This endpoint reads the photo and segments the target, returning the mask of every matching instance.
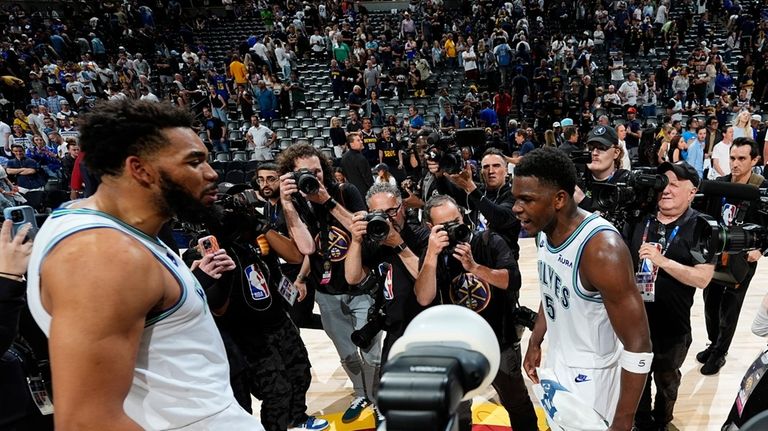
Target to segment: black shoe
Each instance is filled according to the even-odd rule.
[[[702,367],[700,371],[702,375],[713,375],[718,373],[721,368],[725,365],[726,361],[724,355],[716,352],[712,352],[712,353],[706,362]]]
[[[700,364],[705,364],[710,357],[713,351],[711,345],[704,350],[698,353],[697,352],[696,359]]]

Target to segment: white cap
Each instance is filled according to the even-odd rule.
[[[751,120],[758,121],[762,121],[762,117],[760,115],[756,114],[755,114],[751,116]]]
[[[560,122],[554,122],[552,125],[553,128],[561,127],[561,126]]]

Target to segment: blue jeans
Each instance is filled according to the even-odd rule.
[[[222,139],[212,139],[212,146],[214,151],[217,152],[228,152],[229,150],[229,144],[226,140]]]

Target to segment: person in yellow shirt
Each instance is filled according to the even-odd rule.
[[[444,45],[445,52],[447,65],[451,68],[456,68],[457,64],[457,55],[455,43],[454,43],[452,34],[449,34],[447,39]]]
[[[229,65],[229,74],[234,80],[236,85],[242,85],[247,86],[248,80],[248,74],[247,70],[245,66],[241,61],[239,55],[233,55],[231,63]]]

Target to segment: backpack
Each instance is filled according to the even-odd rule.
[[[498,45],[498,50],[496,55],[497,57],[498,64],[502,66],[509,66],[511,58],[509,46],[505,44]]]

